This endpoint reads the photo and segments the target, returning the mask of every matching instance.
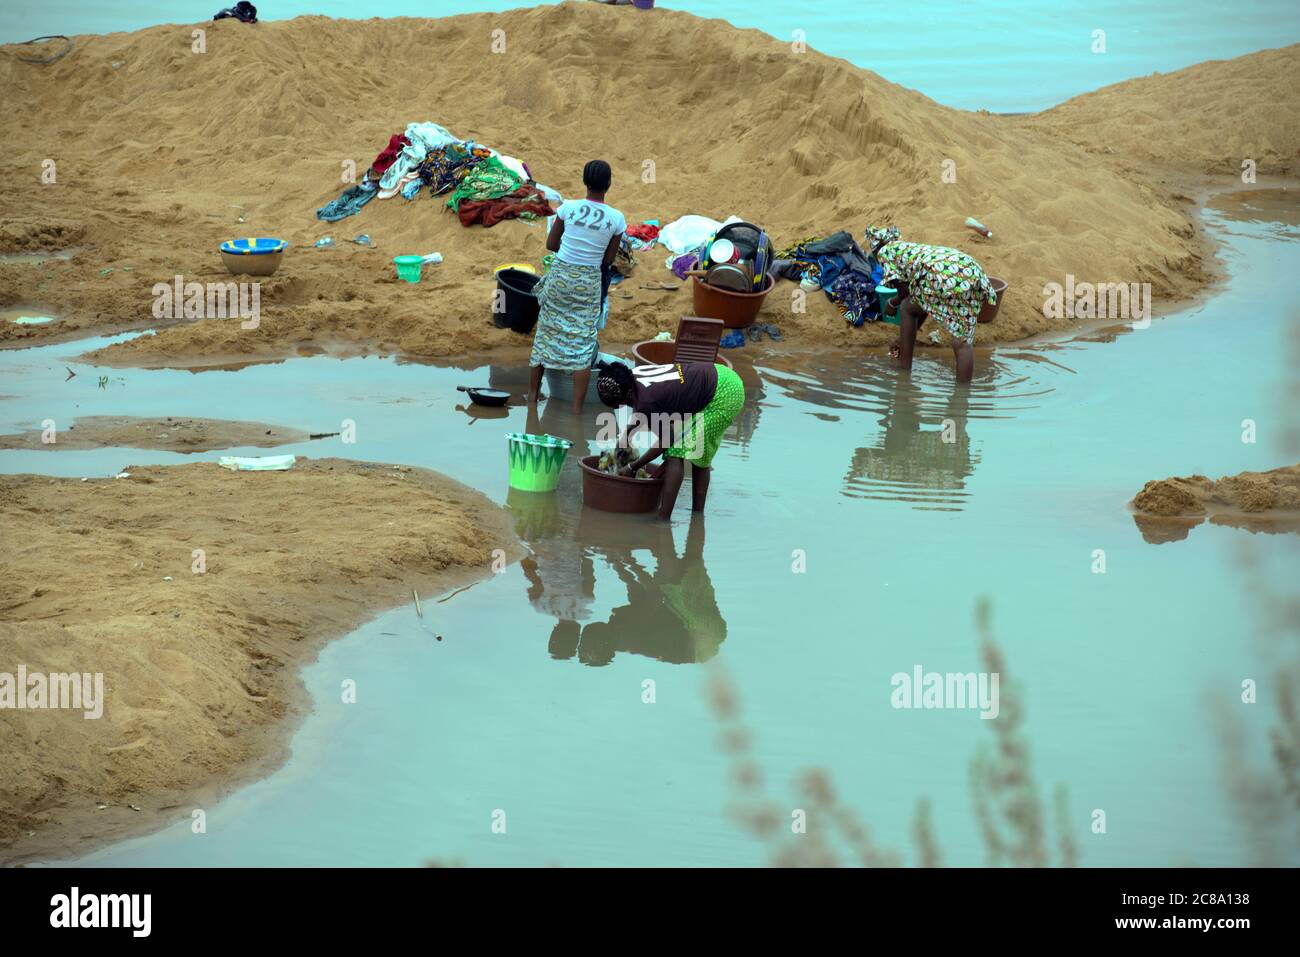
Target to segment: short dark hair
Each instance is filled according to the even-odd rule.
[[[605,192],[610,188],[612,181],[612,169],[606,161],[597,159],[588,162],[585,166],[583,172],[583,183],[589,189],[595,192]]]

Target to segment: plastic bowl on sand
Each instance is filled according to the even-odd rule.
[[[397,274],[399,278],[411,283],[416,283],[420,282],[422,271],[423,257],[416,255],[402,255],[394,258]]]
[[[274,274],[280,265],[287,242],[281,239],[266,237],[252,237],[230,240],[222,243],[219,248],[221,256],[231,274],[267,276]]]
[[[637,365],[667,365],[675,362],[676,344],[675,340],[647,340],[636,343],[631,348],[632,357]],[[734,368],[730,360],[720,353],[716,358],[715,362],[730,368]]]
[[[989,276],[989,281],[997,297],[997,303],[984,303],[977,318],[978,323],[990,323],[995,319],[1004,300],[1008,283],[1001,278]]]
[[[702,281],[699,277],[695,277],[693,291],[695,315],[707,318],[721,319],[727,328],[746,328],[754,322],[766,297],[773,287],[773,280],[770,275],[765,278],[765,287],[757,292],[739,292],[712,286]]]
[[[600,456],[592,455],[580,459],[583,481],[583,496],[585,505],[604,511],[629,514],[651,512],[657,508],[664,483],[663,478],[643,479],[613,475],[600,471],[596,466]]]
[[[567,440],[548,435],[536,435],[524,433],[508,433],[509,487],[522,491],[537,492],[547,492],[555,490],[568,451],[573,443]]]

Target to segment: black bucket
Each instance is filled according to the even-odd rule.
[[[494,298],[493,323],[499,328],[508,327],[519,334],[527,334],[531,332],[538,318],[539,304],[533,289],[540,279],[537,275],[516,269],[507,269],[496,273],[498,292],[502,295]],[[505,310],[496,312],[498,302]]]

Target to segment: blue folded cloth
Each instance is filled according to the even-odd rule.
[[[317,210],[316,215],[318,219],[329,222],[336,222],[356,213],[377,195],[376,191],[372,189],[366,189],[361,186],[352,186],[347,189],[336,199]]]
[[[721,347],[726,348],[734,348],[743,346],[745,343],[745,335],[742,329],[733,329],[721,338],[720,343]]]

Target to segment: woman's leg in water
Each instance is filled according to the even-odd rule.
[[[971,381],[973,374],[973,347],[971,343],[960,340],[954,339],[952,346],[956,363],[956,371],[955,376],[957,384],[967,384]]]
[[[711,474],[711,468],[702,468],[692,464],[691,471],[692,493],[692,512],[703,512],[707,496]]]
[[[671,516],[684,478],[684,460],[675,456],[665,458],[663,472],[664,482],[658,515],[661,520],[668,520]]]
[[[910,296],[901,302],[899,307],[900,333],[898,362],[901,368],[907,370],[911,370],[916,339],[920,324],[925,318],[926,313],[916,305]]]
[[[572,410],[575,415],[581,415],[588,390],[591,373],[589,369],[573,373],[573,386],[574,392]]]
[[[530,389],[526,398],[529,404],[535,404],[540,400],[546,398],[541,393],[542,376],[545,371],[543,365],[531,366],[530,373]]]

